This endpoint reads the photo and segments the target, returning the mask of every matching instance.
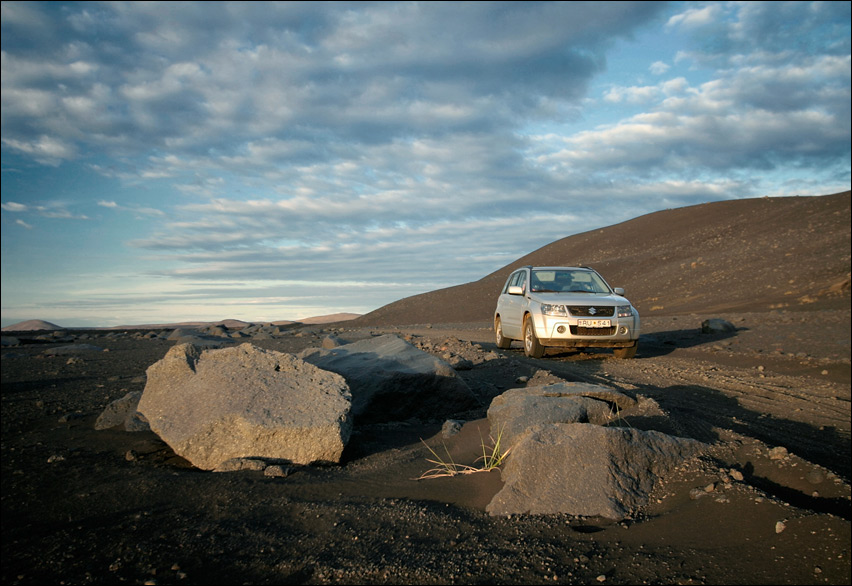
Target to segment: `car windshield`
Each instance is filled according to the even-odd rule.
[[[592,271],[581,270],[538,269],[532,271],[530,288],[531,292],[568,292],[591,293],[610,293],[610,289],[598,274]]]

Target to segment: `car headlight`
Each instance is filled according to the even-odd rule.
[[[541,304],[541,310],[543,314],[547,315],[567,317],[568,313],[565,305],[547,304]]]
[[[617,306],[617,314],[619,318],[624,317],[631,317],[633,314],[633,309],[631,305],[626,305],[622,306]]]

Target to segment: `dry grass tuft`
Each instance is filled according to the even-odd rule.
[[[503,464],[511,449],[503,449],[502,440],[502,428],[495,439],[489,435],[491,446],[487,447],[485,441],[481,440],[483,454],[475,461],[482,462],[481,467],[455,463],[445,444],[443,444],[446,455],[446,460],[437,454],[425,441],[421,440],[434,457],[426,460],[436,466],[428,470],[421,475],[418,480],[443,477],[450,477],[462,474],[470,474],[490,471],[498,468]]]

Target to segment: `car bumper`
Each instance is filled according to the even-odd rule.
[[[610,319],[610,327],[597,327],[591,328],[581,327],[578,322],[583,318],[544,316],[535,316],[534,321],[536,329],[536,335],[542,345],[554,347],[602,347],[617,348],[632,347],[640,337],[640,323],[639,316],[635,314],[631,317]]]

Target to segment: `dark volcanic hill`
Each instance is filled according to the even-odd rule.
[[[499,291],[512,270],[523,265],[581,265],[595,267],[613,286],[625,287],[626,295],[643,315],[703,314],[724,312],[845,308],[850,304],[850,191],[818,197],[769,197],[716,202],[656,212],[616,225],[566,237],[529,254],[477,281],[406,298],[378,309],[348,323],[353,326],[480,322],[491,320]]]

